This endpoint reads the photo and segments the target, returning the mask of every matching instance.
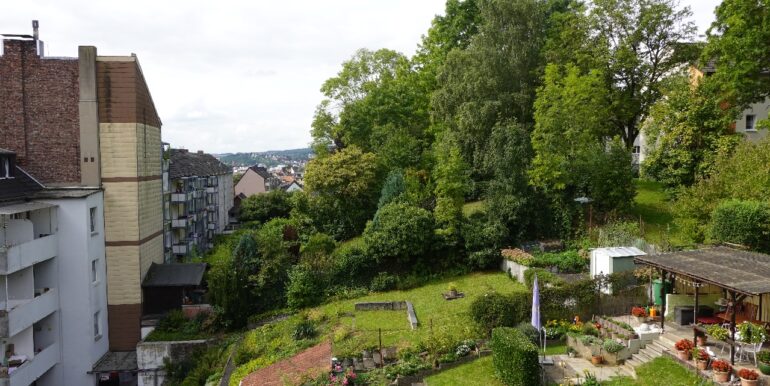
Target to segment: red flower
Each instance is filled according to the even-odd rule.
[[[738,371],[738,376],[743,379],[750,380],[757,380],[759,376],[759,375],[755,370],[751,370],[746,368],[743,368]]]

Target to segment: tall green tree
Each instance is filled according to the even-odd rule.
[[[532,106],[543,63],[541,51],[546,38],[549,10],[548,2],[535,0],[510,1],[502,0],[481,0],[477,2],[481,21],[467,48],[450,52],[439,76],[440,87],[433,96],[434,120],[454,134],[466,163],[471,166],[474,180],[486,180],[492,176],[484,164],[484,159],[491,150],[488,145],[494,126],[514,120],[525,125],[532,122]]]
[[[462,208],[469,185],[469,175],[467,166],[462,158],[459,147],[449,133],[444,133],[435,145],[436,164],[433,171],[433,177],[436,182],[435,188],[436,204],[433,212],[437,227],[436,233],[440,240],[446,245],[456,246],[459,241],[461,226],[463,218]]]
[[[716,10],[716,19],[708,31],[708,43],[702,57],[703,62],[716,64],[717,70],[713,77],[721,86],[725,100],[735,103],[742,107],[754,102],[762,101],[770,95],[770,77],[767,73],[770,61],[770,0],[723,0]]]
[[[588,20],[594,39],[592,53],[596,53],[596,59],[606,77],[606,85],[611,102],[612,120],[615,134],[621,137],[627,148],[631,149],[638,135],[642,123],[648,115],[650,108],[661,96],[661,87],[665,78],[689,59],[681,53],[687,42],[691,40],[696,30],[694,24],[689,19],[691,12],[688,7],[677,9],[677,2],[673,0],[594,0],[591,7]]]

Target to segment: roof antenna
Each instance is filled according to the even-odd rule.
[[[33,34],[32,38],[36,45],[37,51],[39,56],[42,57],[44,56],[44,45],[43,41],[39,40],[39,24],[38,20],[32,20]]]

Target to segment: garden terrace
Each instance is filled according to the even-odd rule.
[[[747,320],[764,324],[768,320],[767,309],[763,309],[763,304],[770,293],[770,255],[721,246],[712,248],[655,255],[640,256],[635,258],[635,262],[657,268],[664,280],[677,280],[694,289],[694,315],[700,315],[699,299],[702,287],[716,287],[726,294],[726,298],[734,305],[732,313],[729,306],[726,312],[720,314],[710,323],[716,323],[720,319],[730,323],[732,334],[730,340],[735,341],[734,333],[736,322]],[[735,350],[731,343],[731,362],[734,362]],[[665,299],[663,293],[665,286],[661,286],[661,298]],[[665,314],[666,303],[664,299],[662,306]],[[740,308],[751,311],[741,313]],[[663,319],[660,326],[664,328]]]

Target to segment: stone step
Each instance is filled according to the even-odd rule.
[[[653,357],[645,353],[639,352],[641,353],[635,354],[634,354],[633,358],[637,359],[643,363],[646,363],[654,359]]]

